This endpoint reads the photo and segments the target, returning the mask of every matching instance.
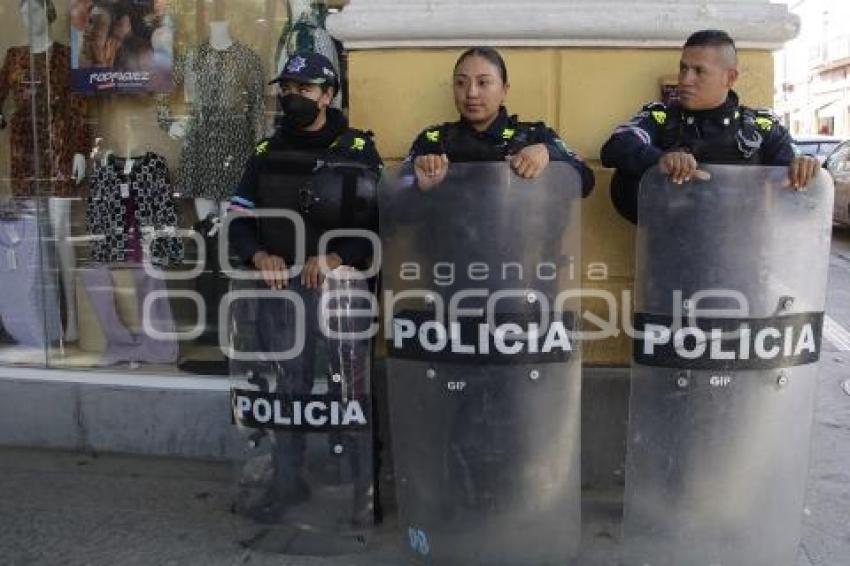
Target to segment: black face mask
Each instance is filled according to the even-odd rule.
[[[279,97],[280,106],[284,114],[283,121],[292,126],[299,129],[304,128],[313,124],[319,115],[320,111],[319,107],[316,101],[294,93]]]

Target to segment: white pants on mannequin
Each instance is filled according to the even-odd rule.
[[[64,332],[64,342],[74,342],[79,339],[76,303],[76,281],[75,277],[76,257],[73,243],[70,239],[71,233],[71,208],[74,198],[65,198],[53,197],[48,200],[48,212],[55,241],[55,246],[66,306],[67,320]]]
[[[203,198],[196,198],[194,200],[197,217],[199,221],[203,220],[211,214],[215,214],[219,216],[219,218],[223,218],[227,210],[228,205],[227,201],[223,201],[219,202],[211,199]]]

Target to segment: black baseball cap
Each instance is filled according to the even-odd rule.
[[[328,84],[337,87],[337,74],[331,61],[323,55],[313,52],[300,52],[292,55],[287,61],[278,77],[273,80],[268,84],[280,83],[289,80],[305,84]]]

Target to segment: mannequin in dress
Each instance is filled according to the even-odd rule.
[[[210,31],[209,44],[215,49],[219,51],[224,51],[233,45],[233,40],[229,31],[229,21],[213,21],[209,23]]]
[[[204,94],[197,91],[202,88],[196,85],[204,79],[203,73],[207,71],[215,73],[229,72],[240,76],[240,91],[244,92],[242,101],[224,98],[216,99],[214,95],[206,101],[213,102],[214,113],[221,111],[214,106],[220,103],[233,104],[234,111],[241,108],[247,103],[253,108],[252,113],[260,112],[257,117],[262,122],[262,96],[265,82],[261,64],[258,56],[232,38],[227,20],[210,21],[208,46],[201,46],[192,56],[203,62],[187,66],[185,74],[179,75],[184,85],[186,100],[196,104]],[[194,203],[198,219],[202,220],[211,214],[221,217],[226,211],[230,193],[236,186],[238,179],[234,178],[226,190],[204,191],[195,186]],[[167,130],[172,139],[181,140],[185,144],[198,146],[198,139],[189,132],[191,118],[187,116],[174,121]],[[240,155],[242,150],[252,151],[255,142],[265,136],[260,125],[251,123],[254,119],[249,119],[248,123],[238,126],[239,131],[249,137],[246,147],[229,155]],[[236,157],[230,165],[225,165],[223,169],[212,169],[222,173],[227,169],[241,169],[244,156]],[[221,69],[218,65],[227,60],[239,62],[239,70],[232,68]],[[218,129],[219,121],[212,125],[208,121],[204,127]],[[224,90],[231,87],[215,84],[211,89],[219,92],[219,85]],[[209,129],[202,138],[208,140]],[[217,120],[217,116],[207,116],[211,120]],[[195,127],[200,127],[195,116]],[[189,154],[183,153],[183,159]],[[205,193],[213,192],[216,196]],[[200,134],[196,129],[195,136]],[[198,179],[196,174],[191,177]]]
[[[21,0],[19,5],[21,21],[27,31],[28,46],[9,48],[0,75],[0,107],[10,93],[17,104],[11,118],[12,182],[14,195],[19,198],[30,198],[40,193],[49,196],[47,208],[53,231],[66,302],[67,322],[64,337],[67,343],[78,339],[74,270],[76,261],[73,243],[69,240],[71,225],[71,203],[79,191],[78,186],[86,174],[85,146],[89,143],[86,121],[86,105],[81,97],[70,97],[70,85],[62,74],[69,68],[70,49],[52,40],[50,25],[57,17],[52,0]],[[31,60],[35,61],[38,86],[34,91],[28,87]],[[38,133],[39,156],[33,155],[33,133]],[[36,108],[35,115],[38,132],[33,131],[33,102]],[[38,191],[36,178],[49,179]],[[48,97],[61,101],[61,106],[48,103]]]
[[[209,25],[210,29],[209,43],[211,47],[217,51],[224,51],[233,45],[233,40],[230,34],[228,21],[211,21]],[[225,214],[227,207],[227,201],[217,202],[211,199],[199,197],[194,199],[196,213],[199,220],[202,220],[211,214],[221,217]],[[169,135],[174,139],[182,139],[186,133],[186,120],[179,120],[174,122],[169,130]]]
[[[29,51],[36,54],[46,54],[54,43],[50,33],[50,26],[56,16],[52,3],[47,4],[48,0],[23,0],[20,5],[20,13],[22,22],[28,33]],[[77,183],[81,182],[86,172],[86,160],[84,154],[76,153],[73,158],[72,171],[72,176]]]

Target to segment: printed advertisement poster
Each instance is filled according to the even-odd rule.
[[[73,86],[75,92],[90,93],[145,93],[168,92],[172,86],[174,22],[169,13],[169,0],[71,0],[71,34]]]

